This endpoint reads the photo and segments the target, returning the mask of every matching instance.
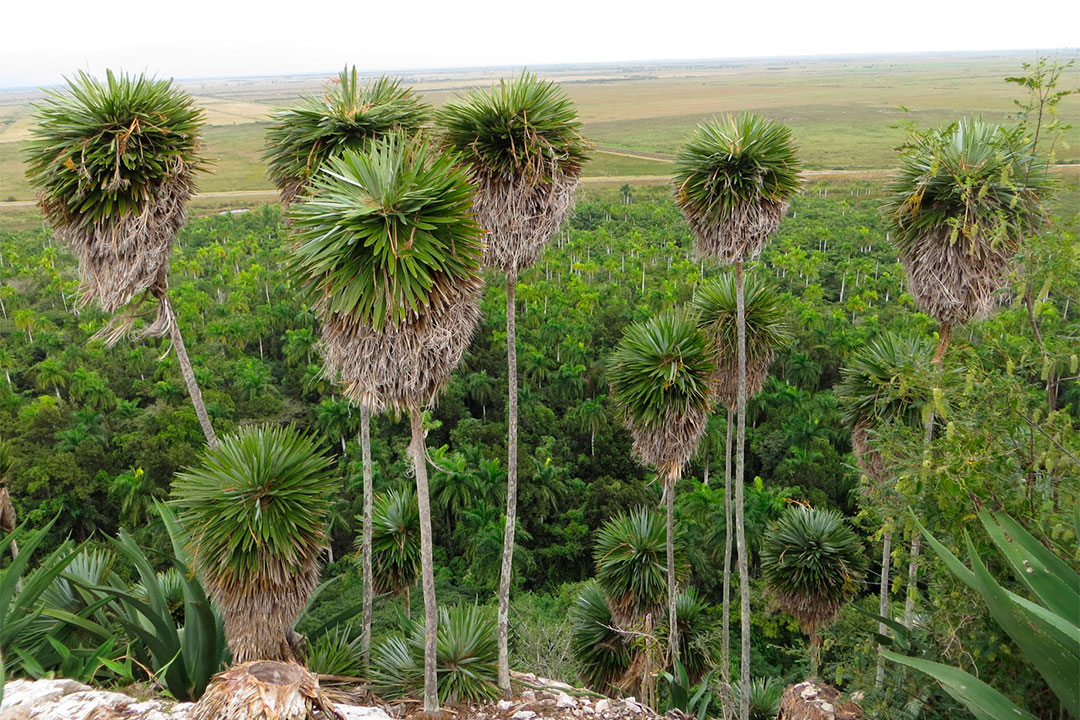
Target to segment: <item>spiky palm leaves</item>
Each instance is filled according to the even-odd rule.
[[[191,548],[197,569],[224,618],[228,645],[236,662],[260,659],[287,660],[294,656],[287,639],[294,621],[302,611],[319,578],[319,556],[327,542],[326,526],[337,484],[329,475],[331,462],[310,439],[292,427],[252,427],[224,438],[218,448],[204,451],[200,464],[175,476],[172,503],[181,509],[180,516],[191,536]]]
[[[570,643],[570,651],[577,665],[579,675],[587,687],[602,693],[611,693],[618,689],[633,659],[632,644],[618,631],[607,596],[598,583],[592,582],[584,587],[571,611],[572,633]]]
[[[294,107],[275,111],[271,116],[273,122],[266,135],[267,146],[264,155],[268,163],[268,174],[279,190],[283,205],[289,205],[314,177],[327,159],[339,156],[347,150],[362,151],[370,141],[395,133],[410,134],[421,128],[429,118],[429,107],[416,96],[411,88],[402,87],[397,79],[381,77],[366,85],[360,84],[355,67],[342,71],[335,82],[321,95],[304,98]]]
[[[734,410],[737,400],[738,352],[737,319],[737,290],[735,272],[725,271],[699,285],[691,303],[697,314],[698,324],[712,345],[717,367],[713,379],[713,391],[718,402],[730,411]],[[792,340],[791,330],[777,289],[763,274],[754,272],[744,277],[747,397],[759,393],[768,375],[768,371],[777,350],[787,346]]]
[[[836,511],[791,506],[775,527],[766,532],[761,552],[762,575],[774,602],[779,608],[795,617],[803,630],[811,637],[812,675],[816,675],[820,648],[819,629],[833,620],[858,591],[866,564],[861,542]]]
[[[411,489],[391,491],[376,500],[373,511],[372,556],[375,592],[397,595],[404,593],[415,583],[420,568],[420,522],[416,495]]]
[[[921,308],[947,326],[987,315],[993,306],[993,294],[1005,284],[1008,265],[1025,236],[1040,229],[1047,220],[1043,201],[1051,186],[1046,161],[1036,155],[1031,143],[1016,132],[970,117],[944,129],[915,133],[902,151],[901,167],[888,187],[889,194],[883,209],[893,228],[894,240],[907,275],[909,289]]]
[[[610,599],[616,621],[623,625],[638,622],[644,615],[656,613],[662,606],[667,586],[664,556],[666,539],[663,517],[644,508],[638,508],[628,513],[611,518],[597,531],[594,555],[597,582]],[[685,577],[686,567],[677,563],[677,573]]]

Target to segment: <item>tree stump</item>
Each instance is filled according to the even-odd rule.
[[[322,693],[316,676],[297,664],[272,661],[254,661],[237,665],[215,676],[204,695],[192,710],[190,720],[317,720],[344,720],[332,704]]]
[[[786,687],[777,720],[862,720],[866,717],[857,703],[840,701],[841,693],[835,688],[826,684],[819,685],[808,681]]]

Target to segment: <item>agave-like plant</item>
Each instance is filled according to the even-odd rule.
[[[149,297],[158,301],[156,319],[138,335],[159,336],[169,332],[194,407],[210,446],[217,444],[167,291],[169,262],[174,237],[186,220],[187,202],[194,190],[194,175],[202,166],[199,135],[204,117],[189,94],[166,80],[108,72],[104,83],[82,71],[69,81],[67,92],[49,92],[45,101],[35,108],[33,137],[26,151],[27,179],[38,195],[38,205],[58,235],[72,248],[78,258],[82,305],[96,301],[106,313],[115,313],[136,300],[135,309],[113,318],[99,334],[112,345],[132,329],[138,306]]]
[[[373,515],[372,560],[375,592],[404,596],[404,608],[406,616],[410,616],[410,589],[418,576],[421,562],[420,543],[420,521],[416,494],[410,489],[392,490],[375,501]]]
[[[370,141],[396,133],[415,133],[429,120],[430,108],[408,87],[403,87],[397,78],[380,77],[367,84],[360,83],[355,65],[351,70],[346,67],[322,94],[304,98],[293,107],[274,111],[271,115],[272,125],[267,129],[264,156],[268,164],[268,174],[278,189],[284,206],[289,205],[316,176],[323,163],[328,159],[339,156],[346,150],[361,151]]]
[[[253,426],[223,438],[218,450],[206,449],[198,465],[175,476],[171,503],[180,509],[180,518],[190,534],[190,545],[195,565],[224,620],[227,643],[236,663],[254,660],[287,660],[296,658],[296,639],[292,637],[292,627],[318,583],[320,567],[319,558],[328,541],[326,526],[339,483],[330,474],[332,462],[309,437],[291,427]]]
[[[588,145],[580,134],[581,124],[574,104],[557,85],[524,72],[519,78],[501,83],[489,91],[478,91],[457,102],[451,102],[437,114],[444,145],[461,158],[478,190],[474,205],[479,223],[487,232],[484,254],[484,264],[507,273],[508,427],[508,489],[498,613],[500,689],[510,693],[508,640],[509,604],[517,504],[517,454],[518,396],[515,299],[517,278],[522,271],[532,266],[549,240],[570,211]]]
[[[678,635],[681,661],[690,682],[696,683],[717,665],[714,640],[716,625],[710,614],[711,604],[701,596],[697,589],[691,586],[677,596],[677,621],[679,625]]]
[[[583,589],[571,611],[572,630],[570,649],[580,677],[587,687],[598,692],[611,694],[620,689],[634,656],[632,645],[616,628],[614,617],[605,592],[597,582],[590,582]]]
[[[784,684],[776,678],[770,677],[753,678],[749,686],[748,699],[750,720],[775,720],[779,711],[784,692]],[[734,683],[732,689],[736,697],[742,697],[741,683]]]
[[[433,151],[428,143],[392,136],[372,142],[365,153],[346,151],[341,157],[329,160],[312,186],[312,195],[288,210],[298,244],[293,261],[294,276],[311,298],[324,327],[321,345],[327,368],[345,384],[345,396],[371,409],[396,408],[409,413],[412,439],[409,449],[415,474],[420,521],[422,583],[426,615],[425,712],[438,712],[435,663],[438,618],[435,599],[430,506],[422,406],[431,402],[446,383],[469,344],[479,316],[481,231],[472,214],[473,195],[466,173],[457,166],[455,158]]]
[[[762,575],[774,602],[779,608],[795,617],[802,629],[810,638],[811,660],[811,678],[816,676],[820,660],[820,629],[832,621],[859,590],[866,564],[861,541],[836,511],[792,506],[765,536],[760,554]]]
[[[609,362],[608,375],[615,403],[631,433],[634,453],[640,461],[655,468],[663,483],[667,514],[667,568],[669,651],[674,662],[678,658],[677,594],[674,549],[674,503],[675,485],[687,461],[694,455],[705,429],[711,402],[710,379],[717,369],[708,342],[691,315],[684,313],[667,313],[629,327]]]

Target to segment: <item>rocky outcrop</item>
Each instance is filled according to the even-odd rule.
[[[785,690],[777,720],[861,720],[865,717],[859,705],[854,702],[841,700],[841,693],[834,687],[824,684],[819,685],[809,681],[788,686]]]

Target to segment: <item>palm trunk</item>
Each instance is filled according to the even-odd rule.
[[[741,261],[736,263],[738,375],[737,386],[737,425],[735,479],[735,522],[740,584],[741,656],[741,674],[740,687],[745,690],[740,694],[739,713],[740,720],[749,720],[750,654],[750,598],[748,556],[745,532],[745,490],[744,486],[745,464],[745,435],[747,391],[747,367],[746,344],[745,303],[743,265]]]
[[[905,604],[904,624],[910,630],[913,626],[914,615],[917,593],[917,586],[919,559],[921,547],[921,533],[916,529],[912,538],[910,550],[910,558],[908,572],[908,583]]]
[[[502,561],[498,601],[497,623],[498,641],[498,685],[504,696],[511,697],[508,648],[508,625],[509,595],[512,576],[512,563],[515,539],[518,484],[517,478],[518,430],[518,394],[516,336],[516,310],[515,306],[516,274],[507,275],[507,316],[508,406],[507,414],[508,426],[507,500]]]
[[[363,529],[362,552],[363,597],[361,649],[365,671],[370,665],[371,629],[373,595],[372,558],[373,494],[373,470],[370,443],[370,419],[371,411],[367,405],[361,405],[361,435],[363,490]]]
[[[879,615],[884,618],[888,618],[889,608],[889,596],[892,530],[885,532],[883,540],[879,594]],[[883,686],[885,668],[883,656],[879,653],[876,670],[875,687],[880,690]],[[879,634],[885,636],[889,629],[882,621],[879,625]],[[884,649],[884,645],[879,645],[879,651]]]
[[[675,487],[680,471],[678,467],[671,467],[667,474],[664,493],[666,498],[666,552],[668,604],[669,646],[669,656],[673,670],[679,661],[679,652],[676,601],[676,587],[674,545],[674,527]]]
[[[182,375],[185,382],[198,419],[210,448],[216,450],[218,446],[217,438],[206,409],[201,392],[193,372],[175,313],[167,294],[163,293],[159,299],[167,314],[170,337],[180,365]]]
[[[730,669],[730,612],[732,543],[733,539],[732,526],[733,512],[731,479],[732,481],[731,460],[733,439],[732,408],[728,408],[727,415],[724,498],[725,506],[725,539],[723,563],[722,618],[722,662],[721,669],[723,686],[721,699],[724,720],[730,720],[733,716]]]
[[[406,585],[404,591],[404,596],[403,600],[405,616],[407,620],[411,620],[411,585]]]
[[[421,547],[421,572],[425,614],[424,683],[424,712],[431,715],[439,711],[436,670],[438,622],[433,567],[431,516],[422,412],[417,404],[412,404],[409,409],[412,441],[411,448],[415,475],[420,521]]]
[[[819,631],[815,629],[810,635],[810,679],[816,682],[820,664],[821,640]]]

